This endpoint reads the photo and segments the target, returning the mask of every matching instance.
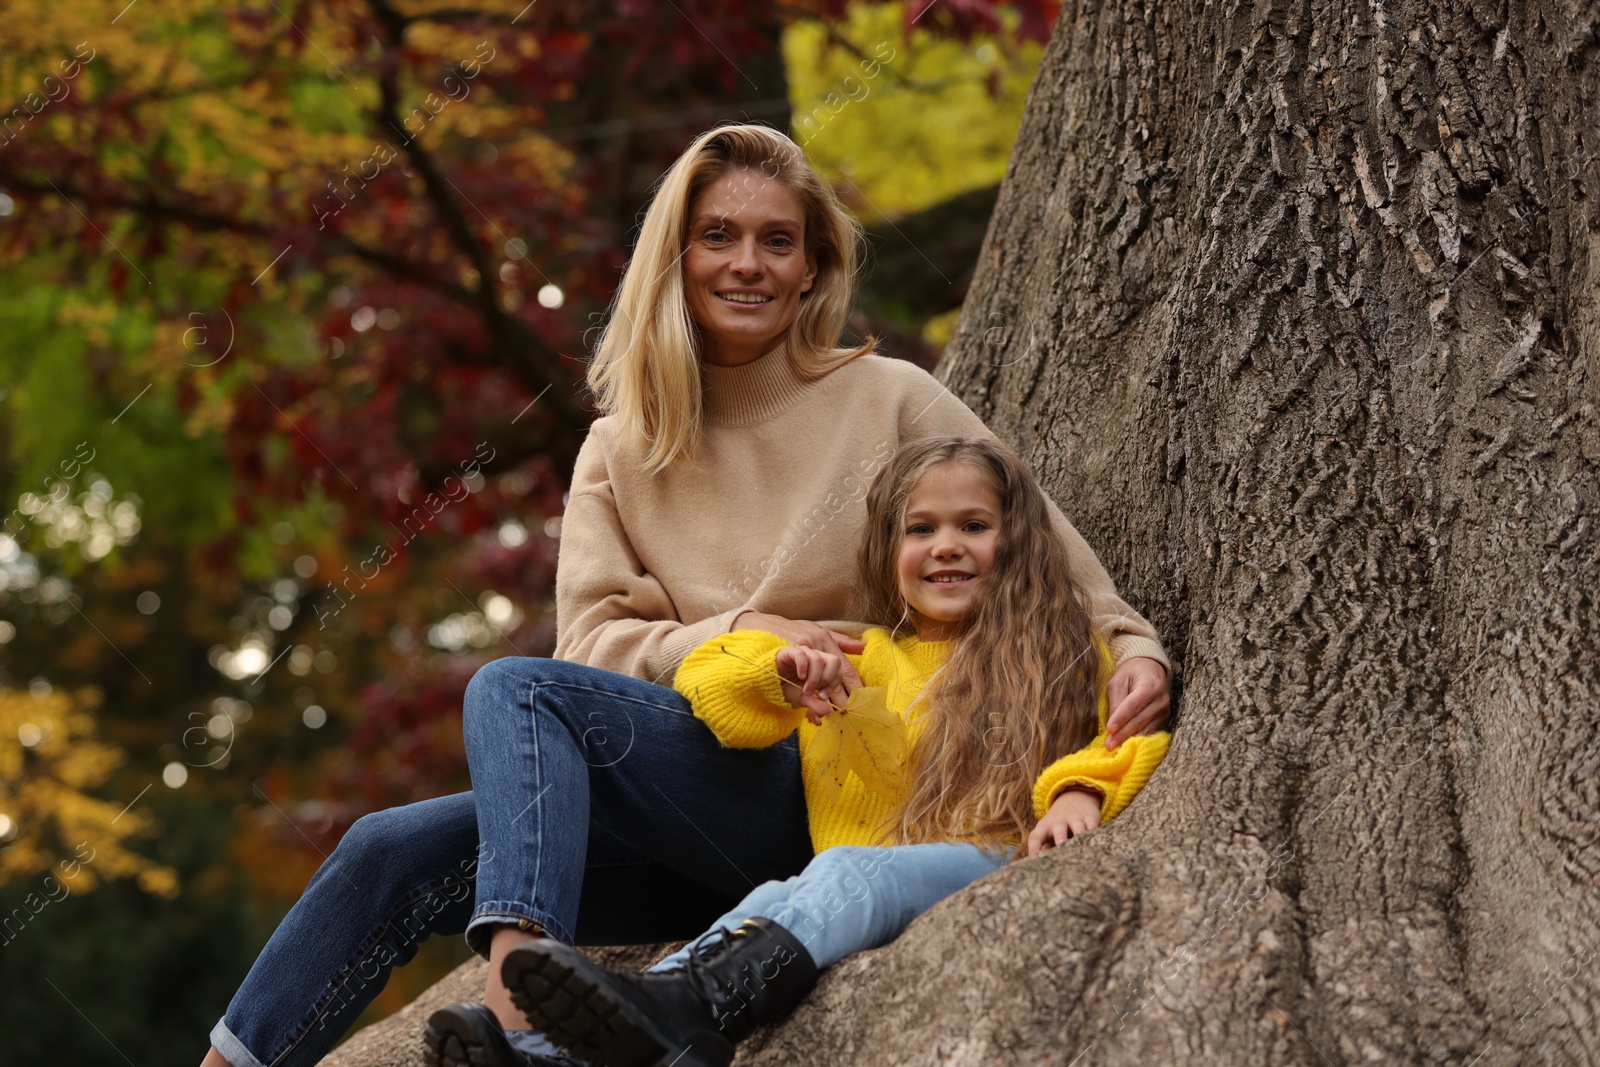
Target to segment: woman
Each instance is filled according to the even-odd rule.
[[[912,365],[836,345],[851,307],[860,231],[788,138],[766,127],[736,124],[701,134],[662,179],[588,376],[602,410],[578,457],[562,531],[557,582],[557,659],[507,657],[481,668],[467,691],[463,724],[475,791],[372,814],[357,821],[271,939],[215,1029],[205,1067],[299,1067],[316,1063],[427,934],[467,930],[468,942],[491,962],[485,1003],[463,1002],[435,1014],[427,1035],[432,1063],[562,1063],[509,1001],[498,967],[509,950],[537,935],[597,945],[690,937],[760,882],[796,874],[812,856],[795,740],[761,751],[724,750],[669,684],[680,660],[710,636],[755,627],[809,648],[858,653],[860,625],[846,621],[866,487],[903,441],[938,435],[988,435],[979,420],[930,376]],[[1090,597],[1091,618],[1112,651],[1112,741],[1165,725],[1168,708],[1165,655],[1151,627],[1118,598],[1104,569],[1059,512],[1052,514]]]

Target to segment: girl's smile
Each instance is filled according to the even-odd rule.
[[[983,575],[991,568],[999,536],[1001,501],[996,488],[970,463],[953,461],[937,464],[924,474],[908,497],[896,567],[897,582],[902,596],[911,608],[919,637],[925,640],[946,640],[953,637],[974,606]]]

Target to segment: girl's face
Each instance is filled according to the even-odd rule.
[[[753,361],[775,345],[797,317],[800,295],[810,290],[817,273],[815,257],[805,254],[804,214],[796,197],[786,186],[754,170],[738,169],[706,188],[691,204],[682,278],[691,315],[702,330],[704,359],[720,366],[737,366]]]
[[[930,468],[921,478],[908,498],[895,571],[900,594],[912,608],[918,636],[925,641],[953,639],[976,603],[984,577],[992,568],[1000,529],[1001,501],[997,490],[969,463],[949,460]]]

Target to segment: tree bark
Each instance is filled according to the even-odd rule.
[[[1600,1063],[1600,822],[1595,538],[1600,277],[1600,22],[1591,3],[1449,0],[1419,5],[1331,0],[1183,5],[1109,0],[1066,4],[1035,86],[956,336],[940,368],[949,387],[1031,460],[1132,601],[1158,624],[1181,667],[1182,706],[1170,755],[1134,807],[1098,833],[986,880],[924,916],[895,944],[841,964],[787,1023],[760,1036],[740,1062],[917,1064]]]

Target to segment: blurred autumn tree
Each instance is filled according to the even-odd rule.
[[[105,880],[134,877],[142,889],[167,898],[176,893],[175,873],[128,848],[129,841],[149,831],[153,820],[147,811],[127,811],[92,795],[90,791],[102,785],[125,757],[120,750],[95,738],[95,722],[90,710],[98,699],[92,691],[73,699],[58,690],[27,694],[0,688],[0,837],[7,845],[0,853],[0,882],[40,881],[39,890],[24,900],[29,921],[63,885],[69,891],[88,892]],[[13,915],[1,915],[4,942],[22,934],[26,921],[12,927]]]
[[[788,127],[877,236],[881,260],[853,329],[885,335],[892,353],[928,360],[940,333],[927,319],[959,304],[1055,2],[859,3],[813,0],[777,6],[718,0],[672,4],[321,0],[289,4],[53,4],[34,0],[4,7],[0,129],[0,539],[0,684],[44,699],[93,685],[109,780],[83,787],[156,831],[160,866],[178,874],[177,899],[139,901],[135,885],[105,886],[100,908],[48,911],[0,957],[9,984],[48,970],[61,996],[10,1008],[70,1019],[65,1000],[95,1002],[94,1021],[140,1064],[175,1061],[170,1034],[204,1034],[263,938],[349,822],[365,811],[468,787],[459,737],[460,692],[485,658],[550,651],[554,560],[566,475],[590,414],[580,390],[587,331],[602,320],[652,183],[696,132],[728,118]],[[8,856],[34,816],[17,809],[0,838]],[[202,996],[155,998],[161,972]],[[395,982],[380,1011],[405,1003],[416,983]],[[104,971],[141,975],[137,997]],[[29,885],[0,877],[0,905]],[[463,948],[433,945],[444,965]],[[83,1057],[105,1055],[88,1032]],[[73,970],[91,950],[102,967]]]

